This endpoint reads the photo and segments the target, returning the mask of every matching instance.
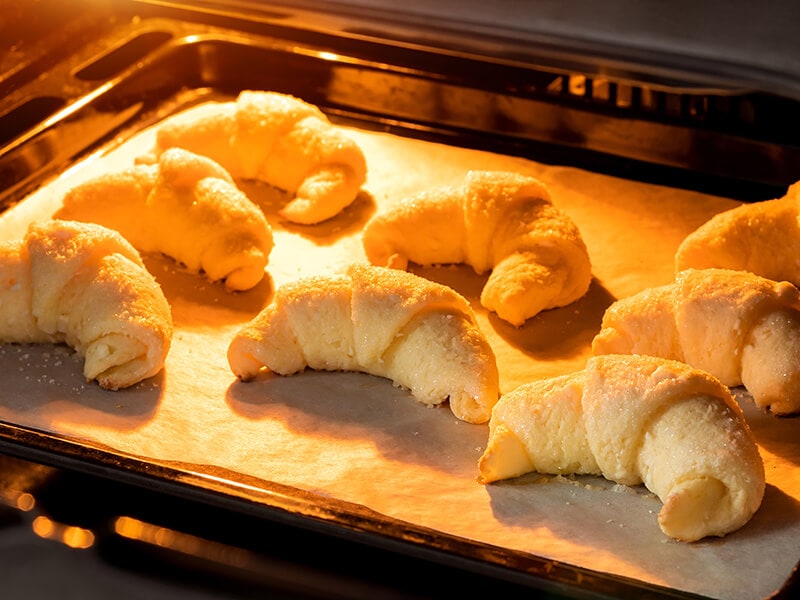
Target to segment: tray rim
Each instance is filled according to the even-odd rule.
[[[614,574],[607,573],[438,531],[383,515],[355,503],[326,497],[286,485],[251,477],[253,484],[204,472],[201,465],[151,459],[104,447],[86,440],[0,420],[0,453],[39,464],[164,493],[186,501],[232,511],[244,517],[274,521],[455,567],[473,571],[539,590],[580,597],[590,590],[593,598],[635,598],[703,600],[709,597]]]

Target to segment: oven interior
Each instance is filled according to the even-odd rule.
[[[149,2],[65,2],[43,0],[27,3],[1,1],[0,38],[13,41],[0,63],[0,209],[8,208],[79,159],[162,117],[171,107],[249,88],[289,92],[318,105],[340,123],[561,164],[748,201],[779,197],[800,173],[800,79],[787,70],[768,72],[747,65],[689,59],[681,55],[615,46],[595,39],[521,32],[461,18],[433,24],[411,4],[407,13],[377,3]],[[429,544],[429,532],[411,528],[388,539],[350,507],[308,519],[309,502],[288,490],[272,489],[266,513],[244,492],[213,487],[177,466],[146,463],[5,423],[1,435],[3,521],[16,525],[40,518],[94,532],[106,560],[173,578],[190,578],[208,589],[249,595],[277,590],[295,597],[435,597],[455,589],[500,593],[534,589],[554,597],[688,597],[671,591],[533,558],[520,564],[514,556],[492,547],[462,548],[452,539]],[[280,540],[280,556],[273,556],[253,540]],[[21,510],[28,498],[36,498],[36,511]],[[329,555],[348,556],[331,570]]]
[[[618,58],[624,51],[593,40],[555,38],[535,46],[509,42],[498,50],[488,45],[506,30],[494,28],[476,43],[468,31],[453,40],[458,21],[419,31],[401,21],[402,13],[383,11],[354,18],[355,5],[331,5],[340,12],[323,12],[315,3],[286,5],[267,3],[94,2],[86,12],[52,1],[46,10],[15,10],[39,27],[38,37],[13,44],[0,78],[0,177],[5,205],[36,185],[36,178],[55,171],[134,120],[151,118],[156,103],[189,89],[232,91],[244,86],[294,92],[343,119],[353,119],[363,125],[517,154],[549,163],[570,164],[632,178],[709,191],[737,199],[756,200],[779,196],[794,180],[799,162],[796,111],[800,90],[788,84],[792,72],[765,73],[751,65],[725,69],[709,60],[694,72],[674,55],[656,61],[643,50],[628,49],[627,63]],[[5,36],[25,36],[11,12]],[[181,77],[163,76],[167,64]]]

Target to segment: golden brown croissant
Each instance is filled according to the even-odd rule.
[[[737,270],[745,270],[776,281],[788,281],[800,287],[800,202],[800,182],[792,184],[783,198],[745,204],[715,215],[684,239],[677,250],[675,258],[676,271],[692,268],[723,268]]]
[[[318,107],[291,96],[274,92],[242,91],[235,101],[200,105],[165,123],[157,131],[155,155],[171,147],[181,147],[210,158],[221,165],[236,178],[258,180],[289,192],[294,198],[278,213],[289,221],[302,224],[315,224],[333,217],[353,202],[366,179],[366,160],[359,146],[331,123]]]
[[[778,415],[800,412],[800,299],[797,288],[788,282],[776,282],[747,272],[724,269],[688,269],[678,273],[671,284],[649,289],[617,301],[606,310],[601,327],[592,344],[594,354],[649,354],[682,361],[709,372],[728,386],[744,385],[751,394],[757,406]]]
[[[640,355],[609,355],[590,358],[583,371],[525,384],[502,396],[493,410],[487,447],[479,461],[480,479],[486,483],[534,472],[554,474],[595,474],[625,485],[643,484],[664,502],[657,520],[665,535],[684,541],[695,541],[708,536],[723,536],[744,526],[759,507],[765,490],[764,465],[751,431],[727,387],[707,373],[680,362]]]
[[[62,208],[54,215],[60,219],[95,222],[118,231],[141,252],[160,252],[176,260],[193,272],[203,272],[211,281],[224,281],[227,289],[239,291],[252,288],[262,280],[273,244],[272,230],[261,210],[238,189],[228,173],[210,159],[176,148],[162,153],[156,165],[137,165],[128,169],[101,175],[76,186],[65,194]]]
[[[14,343],[67,343],[84,358],[84,374],[87,380],[96,379],[102,388],[114,390],[130,386],[157,373],[162,369],[172,339],[172,320],[170,307],[159,285],[143,264],[137,251],[117,232],[95,224],[51,220],[32,225],[25,239],[0,245],[0,341]]]
[[[471,309],[466,300],[450,288],[406,272],[354,263],[344,275],[310,277],[279,287],[271,304],[235,335],[229,347],[228,360],[233,373],[243,381],[251,379],[264,367],[283,376],[306,369],[360,371],[388,378],[410,390],[415,398],[426,405],[437,405],[448,399],[452,412],[460,419],[475,423],[486,422],[499,395],[498,373],[494,353],[476,323]]]
[[[470,171],[463,185],[429,190],[372,217],[365,227],[363,238],[364,248],[370,263],[405,270],[409,261],[422,265],[467,263],[479,274],[492,270],[479,298],[484,307],[516,326],[543,310],[566,305],[582,297],[588,290],[592,276],[589,256],[579,231],[573,221],[551,203],[547,189],[537,179],[510,172],[494,171]]]

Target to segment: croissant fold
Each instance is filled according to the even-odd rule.
[[[385,268],[355,264],[343,275],[309,277],[280,287],[269,305],[234,337],[228,349],[229,364],[235,375],[245,381],[252,379],[264,367],[283,376],[306,369],[360,371],[387,378],[410,391],[417,400],[428,405],[436,405],[448,400],[452,412],[462,420],[475,423],[486,422],[498,397],[498,373],[494,353],[475,321],[473,312],[465,299],[449,288],[409,273]]]
[[[744,204],[715,215],[685,238],[679,246],[675,256],[676,271],[692,268],[719,268],[748,271],[760,276],[777,281],[788,281],[800,287],[800,263],[797,259],[800,254],[800,181],[791,186],[782,198]]]
[[[203,272],[211,281],[223,281],[228,289],[238,291],[250,289],[263,279],[268,258],[274,243],[271,228],[260,208],[236,187],[230,175],[219,165],[207,158],[177,148],[165,151],[154,165],[139,165],[117,172],[106,173],[82,183],[68,190],[55,218],[95,222],[118,231],[141,252],[159,252],[171,257],[193,272]]]
[[[595,474],[625,485],[643,484],[664,502],[657,519],[664,534],[689,543],[709,536],[723,536],[744,526],[760,506],[765,490],[764,466],[752,433],[727,387],[707,373],[680,362],[643,355],[607,355],[590,358],[583,371],[525,384],[502,396],[492,413],[488,443],[479,461],[480,480],[487,483],[535,472],[554,474]]]
[[[649,354],[682,361],[709,372],[730,387],[743,385],[750,392],[756,405],[776,415],[786,415],[800,412],[800,295],[797,288],[788,282],[776,282],[747,272],[724,269],[687,269],[678,273],[671,284],[648,289],[613,303],[604,314],[600,330],[592,342],[593,354],[626,353]]]
[[[172,319],[169,305],[158,284],[144,266],[137,251],[117,232],[95,224],[52,220],[32,225],[24,240],[0,244],[0,341],[8,343],[66,343],[84,357],[84,374],[87,380],[97,380],[101,387],[112,390],[128,387],[156,374],[162,369],[172,339]]]
[[[366,179],[366,160],[359,146],[332,123],[318,107],[287,94],[247,90],[240,93],[235,101],[203,104],[165,122],[158,128],[156,146],[150,155],[141,160],[150,160],[168,148],[179,147],[208,157],[223,166],[234,178],[257,180],[289,192],[293,197],[278,213],[288,220],[302,224],[315,224],[335,216],[354,201]]]
[[[590,259],[578,228],[570,218],[552,204],[548,190],[535,178],[505,171],[470,171],[462,185],[432,189],[421,193],[371,218],[363,232],[363,244],[368,260],[377,265],[405,269],[409,261],[422,265],[466,263],[479,274],[491,271],[480,297],[481,304],[509,323],[519,326],[543,310],[567,305],[580,298],[587,292],[592,278]]]

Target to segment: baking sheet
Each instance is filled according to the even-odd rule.
[[[388,380],[364,374],[308,372],[290,377],[264,375],[250,383],[237,382],[228,367],[225,354],[231,336],[266,304],[275,288],[300,276],[341,271],[352,261],[364,261],[360,229],[373,212],[427,186],[459,182],[468,169],[512,169],[538,177],[550,187],[555,202],[578,223],[592,259],[594,279],[587,296],[569,306],[543,313],[516,329],[482,310],[477,299],[485,278],[462,266],[413,269],[418,273],[452,286],[469,299],[497,355],[503,392],[529,380],[582,369],[604,310],[613,300],[672,280],[672,255],[683,237],[713,214],[736,205],[730,200],[473,150],[469,150],[371,131],[345,128],[363,148],[369,164],[368,181],[356,202],[333,220],[314,226],[297,226],[280,220],[275,213],[285,198],[268,186],[242,183],[242,188],[263,207],[274,229],[276,241],[264,281],[250,292],[234,294],[184,271],[163,256],[145,257],[172,305],[176,331],[164,372],[127,390],[109,392],[82,381],[80,360],[68,347],[0,345],[0,419],[83,440],[148,459],[182,462],[221,468],[365,506],[381,514],[449,534],[579,566],[719,599],[766,597],[782,586],[800,557],[800,419],[776,419],[755,410],[746,395],[739,395],[765,460],[768,486],[762,507],[744,528],[724,538],[686,544],[665,539],[656,522],[660,501],[645,489],[618,486],[596,477],[563,478],[532,475],[488,486],[477,483],[477,461],[486,443],[489,427],[459,422],[446,407],[426,408]],[[65,189],[103,171],[125,168],[154,142],[152,131],[145,130],[107,151],[96,154],[42,187],[0,218],[1,239],[21,238],[30,222],[53,214]]]

